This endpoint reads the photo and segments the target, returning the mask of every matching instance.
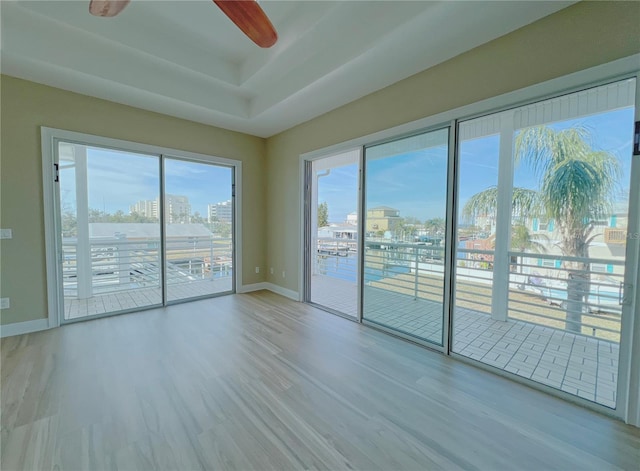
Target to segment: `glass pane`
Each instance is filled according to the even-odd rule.
[[[165,272],[167,287],[167,302],[233,291],[233,208],[232,197],[233,169],[205,163],[179,160],[166,158],[165,163],[165,192],[164,203],[166,248],[165,259],[166,263]],[[145,205],[149,202],[141,201],[140,204]]]
[[[490,117],[482,120],[460,123],[459,130],[458,200],[460,204],[458,211],[458,226],[454,300],[456,308],[452,322],[454,332],[452,350],[475,358],[474,353],[475,330],[469,337],[467,326],[472,326],[486,319],[491,313],[492,303],[494,251],[495,247],[496,217],[495,213],[475,204],[471,197],[484,191],[488,194],[492,191],[497,198],[498,166],[500,135],[496,133],[497,125]]]
[[[62,267],[64,298],[64,319],[69,320],[130,310],[162,303],[160,268],[160,229],[157,211],[143,215],[131,210],[131,206],[138,198],[157,202],[159,195],[159,157],[143,155],[69,143],[59,142],[58,147],[63,262]]]
[[[310,285],[309,301],[346,315],[357,317],[358,225],[358,195],[359,151],[353,151],[313,161],[311,165],[311,207],[310,216],[311,254],[309,279]]]
[[[453,337],[453,351],[527,378],[612,408],[616,407],[616,399],[624,272],[630,187],[631,159],[635,80],[625,80],[462,123],[460,127],[459,244],[470,235],[465,232],[469,227],[484,226],[486,218],[492,221],[492,230],[479,231],[471,236],[478,248],[491,247],[484,268],[472,258],[480,252],[468,248],[458,255]],[[489,148],[481,144],[497,138],[498,143]],[[498,161],[502,172],[498,181],[495,165]],[[490,159],[491,169],[482,167]]]
[[[447,163],[448,159],[448,128],[366,148],[365,153],[366,183],[365,248],[364,259],[363,316],[366,320],[407,335],[441,345],[443,341],[444,253],[445,248]]]

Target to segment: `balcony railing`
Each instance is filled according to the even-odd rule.
[[[510,251],[507,255],[510,261],[510,270],[508,276],[508,289],[503,294],[507,299],[507,314],[509,318],[556,328],[577,331],[583,334],[619,342],[623,292],[624,260],[568,257],[561,255],[538,254]],[[493,269],[494,251],[457,248],[456,288],[456,305],[492,315],[493,285]],[[567,302],[569,287],[567,281],[570,275],[585,280],[580,300],[572,303]],[[579,313],[581,318],[580,325],[572,326],[567,313]],[[584,266],[589,268],[577,270],[569,264]]]
[[[568,314],[579,314],[581,321],[573,330],[610,340],[619,341],[621,322],[622,305],[624,294],[624,272],[625,264],[623,260],[587,258],[516,252],[508,252],[513,262],[509,277],[509,316],[558,328],[569,328],[574,321],[566,318]],[[569,299],[571,286],[570,277],[581,280],[576,286],[575,301]],[[540,308],[540,300],[547,304],[544,310]],[[524,297],[520,293],[528,293],[533,296]],[[575,266],[588,268],[576,269]]]
[[[355,283],[357,278],[357,266],[358,262],[357,255],[357,241],[352,239],[330,238],[318,238],[315,257],[313,260],[313,274],[318,275],[324,275]]]
[[[442,303],[442,298],[444,278],[444,247],[422,243],[409,243],[368,240],[365,245],[364,284],[411,295],[415,298],[426,298]]]
[[[93,294],[101,294],[146,287],[160,287],[161,279],[160,239],[146,239],[134,240],[118,238],[90,239],[88,254],[83,256],[79,251],[76,239],[63,239],[63,263],[62,269],[64,293],[69,297],[77,297],[83,289]],[[183,237],[167,239],[166,256],[166,274],[167,284],[189,283],[193,281],[227,277],[232,276],[232,239]]]
[[[619,342],[624,270],[624,261],[568,257],[560,255],[536,254],[512,251],[507,254],[511,262],[507,285],[501,295],[507,298],[507,317],[563,330],[567,328],[567,311],[575,310],[576,303],[567,303],[569,274],[587,279],[588,283],[578,307],[582,318],[578,329],[582,334]],[[381,240],[366,240],[365,245],[363,284],[437,302],[442,302],[444,282],[444,247],[419,243],[406,243]],[[456,306],[492,315],[494,275],[493,271],[494,251],[462,248],[456,248]],[[357,272],[356,242],[342,239],[319,239],[313,273],[356,282]],[[571,270],[570,264],[579,263],[589,268],[582,270]]]

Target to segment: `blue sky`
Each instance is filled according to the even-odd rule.
[[[367,208],[384,205],[399,209],[403,217],[412,216],[422,220],[445,216],[447,149],[445,145],[367,161]],[[609,151],[618,157],[624,173],[619,185],[628,192],[631,160],[633,108],[626,108],[606,113],[552,124],[553,129],[561,129],[579,125],[591,130],[593,148]],[[470,196],[497,184],[499,135],[492,135],[487,137],[463,141],[460,146],[459,186],[460,206],[464,205]],[[355,211],[357,207],[357,165],[333,169],[330,175],[319,180],[318,197],[320,202],[326,201],[329,208],[329,218],[331,222],[343,222],[349,212]],[[537,181],[527,167],[521,166],[514,171],[514,185],[533,189],[537,188]]]
[[[421,220],[445,216],[447,150],[445,144],[384,158],[367,160],[367,204],[368,208],[384,205],[399,209],[402,216],[413,216]],[[159,192],[159,170],[158,157],[94,148],[89,148],[89,207],[112,213],[120,209],[127,214],[130,205],[138,201],[155,199]],[[208,204],[225,201],[231,198],[231,169],[223,167],[166,159],[166,193],[189,196],[193,212],[206,215]],[[626,108],[604,114],[595,115],[581,119],[552,124],[558,129],[578,124],[591,129],[594,147],[610,151],[620,159],[624,174],[621,187],[629,189],[633,108]],[[460,204],[463,205],[470,196],[497,183],[497,158],[499,138],[495,135],[460,143]],[[357,209],[358,165],[333,168],[330,175],[319,179],[319,202],[328,202],[330,222],[345,222],[347,214]],[[73,209],[75,202],[75,184],[72,171],[61,170],[61,195],[63,208]],[[514,177],[514,185],[535,188],[536,182],[527,168],[517,168]]]
[[[435,147],[411,152],[387,158],[371,160],[367,162],[367,190],[366,194],[367,208],[373,208],[377,206],[390,206],[400,210],[400,215],[404,217],[411,216],[423,220],[429,218],[440,217],[444,218],[446,213],[446,199],[447,165],[448,154],[446,144]]]
[[[94,148],[88,148],[88,185],[89,207],[112,213],[120,210],[128,214],[130,206],[140,200],[154,200],[159,195],[159,157]],[[165,159],[165,172],[166,176],[165,191],[169,194],[185,195],[189,197],[193,212],[199,212],[204,218],[207,214],[207,204],[228,201],[231,197],[231,169],[194,162]],[[75,184],[73,171],[62,170],[60,174],[62,207],[71,209],[75,207]]]
[[[207,213],[207,204],[223,202],[231,199],[232,172],[231,168],[198,163],[166,159],[165,164],[165,173],[166,177],[165,190],[167,194],[185,195],[189,197],[192,208],[192,213],[199,212],[201,216],[206,217]]]

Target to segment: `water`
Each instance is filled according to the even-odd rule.
[[[318,257],[318,272],[323,275],[355,283],[357,275],[358,261],[357,254],[350,254],[345,257],[328,256],[327,258]],[[365,279],[365,283],[379,280],[401,274],[406,274],[410,273],[410,266],[394,266],[383,270],[383,269],[367,267],[364,274]]]

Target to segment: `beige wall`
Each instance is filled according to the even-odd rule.
[[[13,239],[1,241],[0,293],[11,300],[11,309],[1,311],[1,324],[45,318],[47,313],[40,131],[40,125],[240,160],[243,162],[243,267],[244,285],[264,281],[262,274],[255,274],[254,266],[265,267],[265,245],[264,161],[265,143],[264,139],[162,115],[9,77],[1,76],[1,127],[0,164],[1,178],[0,227],[13,229]]]
[[[441,64],[268,139],[267,144],[267,203],[269,224],[267,238],[267,266],[275,268],[275,275],[268,275],[268,280],[290,290],[298,290],[300,206],[299,177],[299,156],[304,153],[366,135],[558,77],[640,52],[640,2],[582,2]],[[286,271],[286,279],[281,277],[282,271]]]

